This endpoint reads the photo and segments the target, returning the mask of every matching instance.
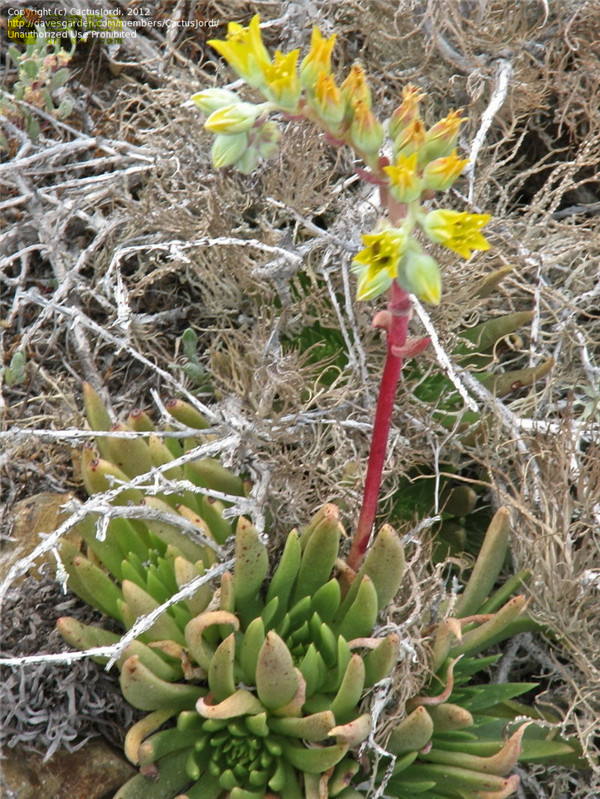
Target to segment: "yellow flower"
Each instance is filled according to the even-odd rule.
[[[374,298],[384,292],[398,275],[398,265],[404,250],[406,239],[406,235],[398,229],[387,228],[377,233],[367,234],[362,236],[363,243],[367,246],[354,257],[351,270],[358,275],[357,300],[366,300]]]
[[[310,50],[306,57],[302,61],[300,69],[300,81],[303,87],[307,89],[313,89],[321,73],[329,75],[331,70],[331,57],[337,34],[333,34],[329,39],[324,39],[318,27],[314,27],[312,33]]]
[[[460,126],[467,120],[461,116],[463,109],[458,109],[457,111],[453,111],[444,118],[440,120],[436,123],[427,131],[425,145],[421,154],[421,162],[426,163],[432,160],[449,155],[455,147],[458,137]]]
[[[357,150],[368,155],[377,152],[382,145],[385,133],[382,126],[370,110],[369,106],[364,101],[359,101],[352,105],[354,114],[349,131],[349,137],[352,144]]]
[[[340,131],[338,129],[345,116],[345,104],[333,77],[322,72],[317,78],[314,96],[308,100],[312,106],[317,112],[321,120],[325,123],[332,134],[335,135]]]
[[[423,171],[424,188],[439,191],[444,191],[450,187],[460,175],[465,167],[469,163],[469,159],[460,159],[455,149],[449,156],[439,158],[429,162],[425,167]]]
[[[266,96],[282,108],[291,112],[296,108],[301,92],[301,88],[296,69],[299,53],[297,49],[285,55],[279,51],[275,52],[273,63],[264,67],[263,72],[265,83],[263,90]]]
[[[352,66],[348,75],[341,85],[341,92],[346,102],[348,108],[353,107],[356,103],[361,102],[369,109],[371,108],[371,92],[368,86],[365,73],[361,65],[357,63]]]
[[[264,85],[263,69],[271,64],[270,55],[263,44],[260,29],[260,17],[256,13],[247,28],[235,22],[229,22],[226,40],[209,40],[208,42],[248,84],[254,87],[260,87]]]
[[[390,120],[389,127],[389,135],[392,140],[396,138],[406,126],[419,116],[419,103],[427,95],[416,87],[411,85],[406,85],[402,92],[402,103],[395,109]]]
[[[431,240],[448,248],[465,258],[469,258],[474,250],[487,250],[491,247],[489,243],[480,231],[491,218],[491,214],[473,214],[444,209],[440,209],[428,213],[422,220],[422,227]]]
[[[425,144],[425,128],[420,118],[416,117],[402,129],[393,142],[393,147],[394,157],[397,158],[401,155],[410,155],[419,150]]]
[[[390,194],[400,203],[409,203],[418,198],[421,194],[422,190],[421,181],[417,172],[417,161],[418,155],[416,152],[408,156],[400,155],[394,165],[384,167],[383,170],[389,177]]]

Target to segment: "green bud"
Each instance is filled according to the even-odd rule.
[[[399,264],[398,273],[398,282],[405,291],[413,294],[419,299],[434,305],[438,305],[441,298],[442,286],[440,269],[434,258],[417,249],[418,245],[408,247]]]
[[[229,135],[227,134],[217,134],[212,145],[211,154],[212,162],[215,168],[224,168],[233,165],[242,157],[248,146],[249,141],[247,132]]]
[[[237,102],[233,104],[218,108],[209,117],[203,126],[211,132],[217,134],[239,134],[248,131],[253,127],[256,120],[262,111],[262,107],[250,103],[242,102]]]
[[[242,102],[240,98],[232,91],[221,88],[211,88],[195,94],[191,96],[191,99],[202,112],[208,115],[212,114],[216,110]]]

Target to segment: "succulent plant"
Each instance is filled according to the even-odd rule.
[[[422,796],[428,799],[503,799],[514,794],[519,786],[519,777],[511,772],[519,760],[545,762],[551,759],[576,767],[584,766],[579,745],[535,727],[537,721],[557,722],[556,718],[544,717],[531,707],[514,701],[516,697],[536,689],[537,683],[487,683],[482,673],[500,658],[500,653],[480,657],[483,651],[521,632],[540,629],[526,611],[527,601],[524,595],[512,595],[528,579],[525,572],[516,574],[494,592],[493,588],[506,557],[509,537],[509,511],[501,507],[492,519],[470,578],[449,616],[431,630],[431,679],[421,695],[410,699],[406,706],[407,716],[392,730],[386,748],[396,756],[393,773],[387,787],[389,794],[402,799]],[[517,727],[508,738],[507,731],[515,723]]]
[[[400,539],[388,525],[381,528],[363,565],[343,597],[342,581],[331,575],[338,560],[341,529],[337,507],[326,504],[305,529],[290,532],[280,559],[263,591],[270,567],[266,547],[253,524],[240,516],[235,529],[235,570],[223,574],[216,592],[204,585],[192,597],[170,607],[145,633],[129,645],[119,660],[121,689],[127,701],[150,714],[128,732],[125,751],[143,772],[120,790],[118,799],[142,796],[228,796],[241,799],[273,793],[292,797],[340,794],[358,767],[347,754],[371,733],[371,717],[359,708],[365,690],[389,674],[397,659],[399,636],[372,637],[377,615],[397,592],[402,576],[404,557]],[[191,493],[188,505],[171,506],[157,498],[143,500],[163,512],[160,520],[111,519],[103,542],[96,538],[93,518],[78,526],[88,553],[65,541],[60,553],[72,589],[90,603],[130,628],[138,617],[152,611],[215,560],[213,550],[188,538],[177,526],[177,518],[190,521],[221,545],[231,530],[214,502],[208,505]],[[164,461],[168,454],[150,439],[98,438],[109,460],[85,449],[83,460],[84,481],[89,492],[107,488],[110,478],[124,481]],[[69,618],[59,620],[59,630],[72,645],[82,648],[115,643],[119,636]],[[211,462],[185,464],[191,475],[214,488],[243,491],[243,483]],[[88,385],[85,390],[87,414],[92,427],[107,429],[110,419],[98,396]],[[191,407],[179,402],[166,405],[177,418],[204,426]],[[135,414],[127,429],[147,427],[140,414]],[[140,501],[133,488],[123,492],[123,501]],[[112,425],[123,433],[126,425]]]
[[[243,496],[245,484],[212,459],[186,461],[178,456],[201,441],[206,422],[193,407],[177,399],[165,405],[174,418],[199,432],[193,438],[159,440],[146,413],[134,411],[126,424],[113,425],[101,398],[87,385],[83,392],[90,427],[122,435],[97,437],[100,453],[86,447],[82,459],[84,484],[90,493],[102,491],[161,466],[184,492],[146,498],[138,487],[126,484],[112,500],[121,503],[109,520],[103,537],[96,534],[97,520],[90,516],[77,526],[84,546],[64,541],[59,552],[73,591],[128,629],[213,566],[230,536],[235,540],[234,570],[223,572],[216,590],[207,583],[163,611],[148,629],[128,644],[118,659],[121,689],[127,702],[148,713],[127,734],[124,751],[141,772],[124,786],[114,799],[226,799],[361,797],[369,764],[357,757],[359,747],[375,730],[365,699],[373,686],[391,674],[398,657],[399,635],[374,635],[377,617],[399,591],[405,557],[399,537],[388,524],[381,528],[356,574],[340,556],[341,526],[337,507],[326,504],[304,529],[290,531],[277,563],[270,566],[267,546],[255,527],[241,515],[234,526],[224,515],[224,503],[208,499],[204,491]],[[500,799],[515,792],[519,777],[509,775],[522,751],[526,722],[504,743],[503,729],[515,717],[540,718],[513,698],[534,687],[531,683],[475,684],[472,679],[499,656],[478,657],[484,649],[523,630],[536,629],[523,596],[512,596],[526,575],[516,575],[493,594],[492,590],[506,556],[509,530],[509,511],[501,508],[492,521],[469,580],[449,616],[426,631],[431,639],[431,679],[422,694],[410,700],[385,746],[396,762],[384,790],[399,799]],[[82,649],[117,644],[118,634],[65,617],[58,621],[59,630],[70,644]],[[524,744],[531,758],[561,755],[577,763],[577,754],[569,742],[536,740]],[[129,505],[143,503],[148,513],[128,518]],[[121,437],[134,430],[146,434],[136,438]]]

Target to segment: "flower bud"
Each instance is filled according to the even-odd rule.
[[[425,128],[422,122],[419,118],[414,118],[397,136],[393,143],[393,152],[395,160],[401,155],[407,156],[419,151],[425,142]]]
[[[409,203],[419,198],[422,191],[422,186],[420,178],[417,171],[417,154],[416,152],[409,156],[400,155],[394,165],[384,167],[383,170],[389,177],[389,189],[392,196],[395,200],[401,203]]]
[[[212,147],[211,154],[212,162],[215,168],[223,168],[232,165],[242,157],[248,146],[248,133],[240,133],[231,135],[223,134],[218,134],[215,138]]]
[[[369,155],[377,152],[383,143],[384,135],[384,131],[382,126],[370,110],[368,105],[364,101],[359,101],[353,105],[354,117],[351,124],[349,132],[350,140],[354,147],[361,152]]]
[[[449,156],[455,148],[460,128],[460,126],[467,120],[461,117],[462,109],[452,112],[436,123],[427,131],[425,139],[425,145],[420,154],[420,163],[425,164],[432,160],[442,157]]]
[[[398,272],[398,282],[404,290],[415,295],[419,299],[434,305],[439,305],[442,289],[440,269],[434,258],[418,250],[414,246],[409,248],[400,262]]]
[[[419,102],[427,95],[414,86],[408,85],[403,89],[402,96],[403,99],[401,105],[396,108],[391,117],[388,130],[390,139],[394,140],[413,120],[419,118]]]
[[[192,100],[202,112],[208,115],[221,108],[242,102],[240,98],[233,92],[222,88],[213,88],[194,94],[191,98]]]
[[[340,89],[343,97],[346,103],[347,108],[352,108],[356,103],[361,102],[369,109],[371,108],[371,92],[366,80],[365,72],[359,63],[353,65],[348,75],[341,85]]]
[[[229,134],[237,134],[245,132],[252,128],[257,118],[263,109],[259,106],[245,102],[238,102],[238,103],[222,107],[214,111],[204,124],[204,128],[214,133]]]
[[[310,103],[329,130],[334,136],[339,133],[339,129],[345,115],[346,106],[341,93],[335,82],[333,76],[322,73],[317,78],[314,94],[309,100]]]
[[[310,90],[314,89],[316,82],[321,74],[329,75],[331,68],[331,57],[332,51],[336,38],[336,33],[327,39],[324,39],[318,27],[314,27],[312,32],[310,49],[308,54],[302,61],[300,69],[300,82],[303,88]]]
[[[453,150],[451,154],[445,157],[438,158],[427,163],[423,171],[423,185],[425,189],[430,189],[436,191],[445,191],[456,181],[469,161],[468,159],[460,159],[457,155],[456,150]]]

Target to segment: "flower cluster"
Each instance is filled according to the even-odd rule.
[[[255,15],[247,27],[230,22],[226,40],[210,40],[212,46],[248,85],[260,91],[266,101],[256,104],[242,101],[235,93],[215,87],[195,94],[192,99],[208,117],[204,127],[216,134],[211,155],[216,168],[233,165],[245,174],[253,170],[261,157],[267,157],[276,151],[279,134],[276,124],[266,118],[274,111],[311,120],[324,130],[333,144],[351,146],[370,170],[363,175],[380,186],[382,201],[394,222],[383,221],[376,230],[362,237],[366,247],[354,259],[353,270],[358,276],[357,299],[366,300],[380,295],[396,280],[403,290],[435,305],[441,299],[441,275],[436,259],[425,253],[413,232],[418,229],[430,240],[468,259],[474,250],[486,250],[490,246],[481,231],[491,216],[442,209],[430,210],[426,204],[437,192],[449,189],[469,162],[457,155],[456,144],[464,120],[460,110],[453,111],[427,129],[420,115],[420,102],[426,95],[413,85],[404,88],[402,100],[386,127],[391,144],[392,160],[379,154],[387,133],[372,111],[372,96],[363,68],[355,63],[339,86],[332,72],[331,61],[336,35],[326,38],[314,27],[309,51],[298,67],[299,50],[271,55],[262,42],[259,16]]]

